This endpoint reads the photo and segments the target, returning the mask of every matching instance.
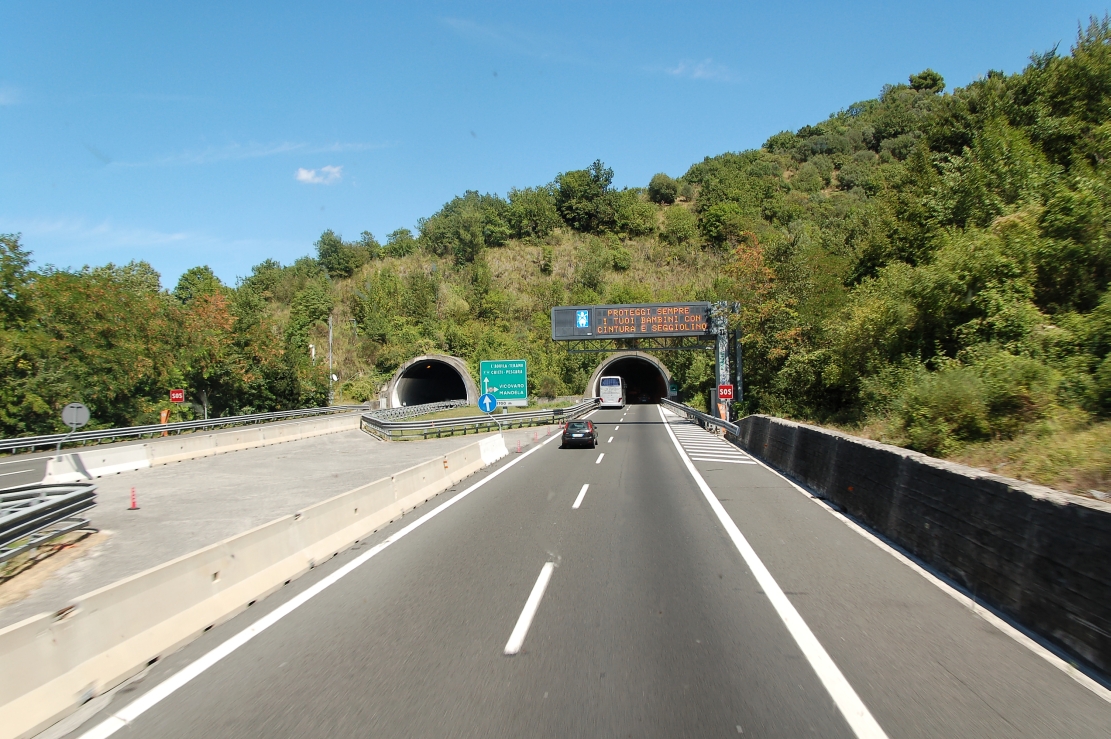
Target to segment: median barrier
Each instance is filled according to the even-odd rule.
[[[328,416],[305,421],[285,422],[237,428],[227,431],[181,435],[147,442],[65,453],[48,459],[44,483],[71,483],[124,472],[318,436],[358,429],[360,417],[357,413]]]
[[[768,416],[750,416],[738,422],[741,447],[796,480],[966,589],[977,599],[1103,671],[1111,673],[1111,505],[926,456],[916,452]]]
[[[0,739],[31,737],[92,698],[108,690],[222,622],[411,509],[509,453],[500,434],[352,490],[85,595],[54,614],[41,614],[0,630]]]

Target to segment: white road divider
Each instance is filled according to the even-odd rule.
[[[0,739],[20,739],[33,736],[77,708],[82,703],[109,690],[154,662],[188,643],[214,625],[227,620],[275,590],[451,486],[508,454],[502,435],[497,435],[311,506],[80,597],[57,613],[37,615],[0,631]],[[467,490],[465,494],[505,470],[505,466]],[[411,530],[412,525],[390,538],[392,541]],[[461,498],[460,494],[432,513]]]
[[[145,442],[115,446],[91,447],[85,450],[60,454],[48,459],[43,482],[61,484],[84,481],[99,477],[182,461],[351,430],[359,429],[360,414],[356,412],[302,420],[237,427],[229,430],[177,435]]]

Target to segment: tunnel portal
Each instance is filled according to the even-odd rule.
[[[438,355],[417,357],[399,368],[391,383],[389,394],[391,407],[409,406],[453,400],[464,400],[472,403],[477,401],[475,387],[463,362],[459,358]]]
[[[592,376],[589,391],[591,395],[598,395],[598,379],[602,376],[619,376],[625,379],[627,391],[626,403],[657,403],[663,398],[668,397],[668,388],[670,376],[665,367],[654,358],[635,352],[631,352],[627,354],[610,357],[599,365]]]

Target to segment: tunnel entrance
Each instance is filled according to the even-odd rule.
[[[459,358],[444,356],[422,356],[409,361],[398,370],[391,383],[389,394],[391,407],[409,406],[453,400],[476,401],[473,382],[467,372],[465,364]]]
[[[602,376],[619,376],[625,379],[627,390],[626,403],[657,403],[663,398],[668,397],[669,372],[656,359],[637,353],[630,353],[608,358],[595,371],[591,379],[591,386],[587,391],[594,396],[598,395],[598,379]]]

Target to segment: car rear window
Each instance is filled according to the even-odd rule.
[[[583,422],[573,422],[569,424],[568,428],[572,430],[583,430],[587,429],[587,424]]]

